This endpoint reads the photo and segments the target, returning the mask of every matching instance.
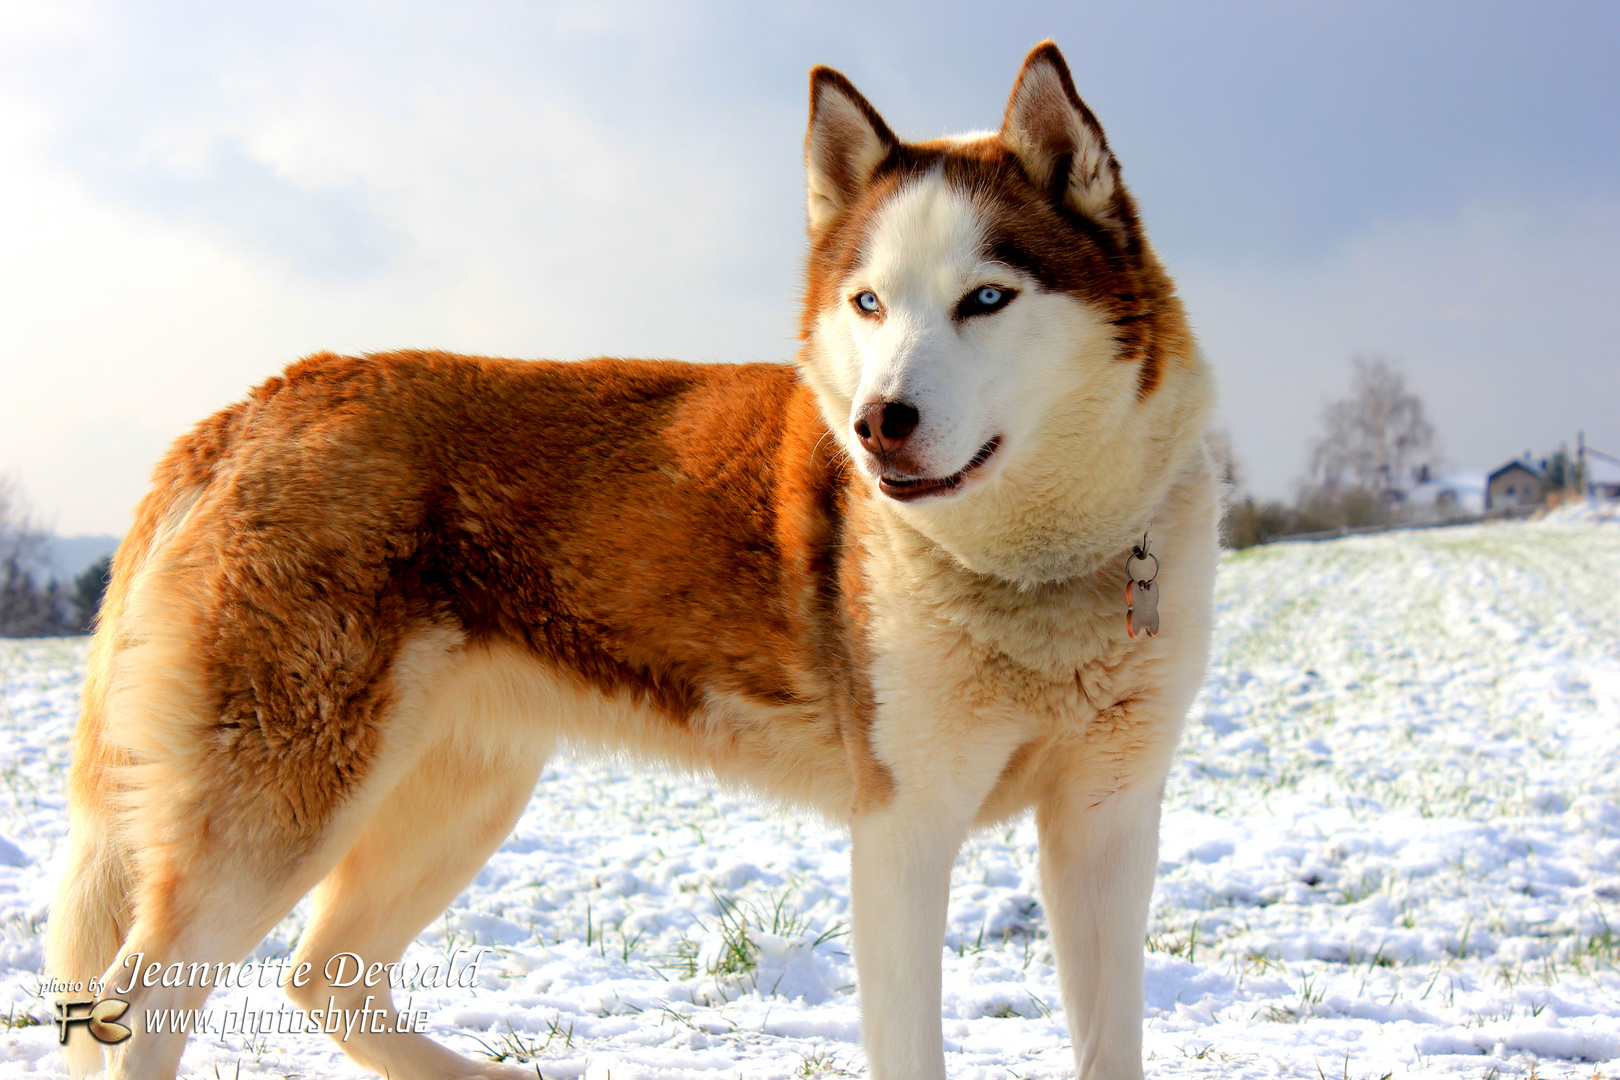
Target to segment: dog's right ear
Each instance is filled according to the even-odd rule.
[[[898,140],[872,106],[840,72],[819,65],[810,72],[810,119],[806,142],[808,222],[813,233],[824,228],[856,202],[877,169],[898,146]]]
[[[1118,164],[1094,115],[1078,96],[1067,65],[1055,44],[1048,40],[1035,47],[1026,58],[1009,100],[1001,133],[1003,140],[1019,159],[1032,183],[1049,191],[1053,201],[1093,221],[1122,240],[1136,233],[1135,210],[1121,183]]]

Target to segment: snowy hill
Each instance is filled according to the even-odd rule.
[[[1149,947],[1147,1034],[1150,1077],[1613,1076],[1620,1072],[1620,563],[1620,526],[1594,515],[1560,519],[1271,546],[1226,556],[1220,576],[1214,665],[1169,787]],[[425,964],[457,947],[491,946],[475,988],[419,991],[439,1038],[462,1051],[536,1060],[544,1078],[808,1077],[863,1072],[847,938],[847,841],[839,833],[686,779],[613,765],[562,760],[549,766],[524,819],[475,883],[407,955]],[[1036,883],[1032,824],[974,838],[955,872],[945,963],[945,1029],[953,1078],[1072,1076]],[[35,987],[52,858],[64,828],[62,782],[84,642],[0,642],[0,775],[0,1014],[44,1016]],[[323,1035],[194,1038],[185,1067],[198,1076],[356,1075]],[[55,1074],[53,1029],[0,1025],[0,1076]],[[300,929],[301,911],[276,930],[260,955],[286,954]],[[272,1010],[284,999],[262,990],[254,1004]]]

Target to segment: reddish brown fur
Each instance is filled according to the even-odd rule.
[[[722,692],[837,719],[827,732],[862,763],[870,708],[846,623],[859,617],[853,555],[845,536],[852,494],[839,452],[791,368],[603,360],[566,364],[403,352],[362,357],[312,356],[256,389],[248,401],[203,423],[159,465],[160,491],[209,487],[211,521],[180,559],[193,577],[218,707],[210,737],[223,769],[254,789],[284,793],[280,824],[312,843],[333,807],[363,777],[388,707],[386,672],[404,637],[425,625],[450,625],[478,640],[517,642],[558,669],[609,694],[633,687],[672,724],[684,724],[707,692]],[[124,562],[152,535],[167,503],[154,497],[144,505]],[[868,787],[885,782],[867,763]]]

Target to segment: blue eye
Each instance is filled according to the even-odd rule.
[[[868,291],[864,291],[855,298],[856,306],[865,313],[878,313],[881,309],[881,305],[875,293]]]
[[[963,296],[957,307],[955,317],[960,320],[968,319],[975,316],[992,314],[1006,307],[1017,294],[1015,290],[991,285],[984,285]]]

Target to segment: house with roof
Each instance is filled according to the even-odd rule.
[[[1542,470],[1533,465],[1527,455],[1526,459],[1514,459],[1487,475],[1484,496],[1484,508],[1487,512],[1541,505],[1545,501]]]
[[[1620,459],[1585,446],[1584,450],[1586,495],[1590,500],[1620,501]]]
[[[1406,515],[1418,520],[1445,520],[1458,517],[1476,516],[1484,512],[1486,477],[1482,469],[1460,469],[1434,472],[1425,464],[1414,470],[1413,483],[1402,495]]]

